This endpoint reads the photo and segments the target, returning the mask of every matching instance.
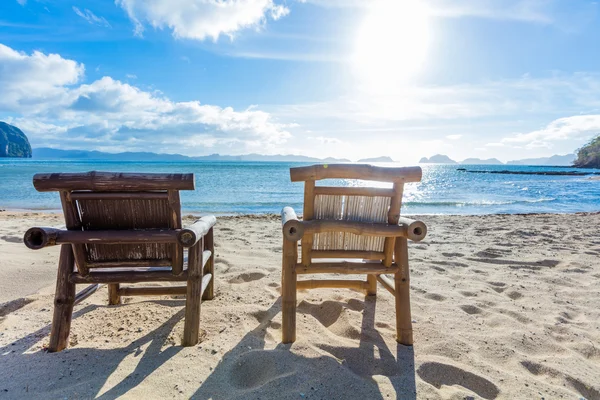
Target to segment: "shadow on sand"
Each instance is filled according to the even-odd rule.
[[[276,394],[279,399],[287,398],[342,399],[384,399],[374,376],[387,376],[399,399],[416,399],[416,390],[413,348],[396,344],[396,355],[392,354],[374,325],[376,301],[374,297],[366,297],[364,302],[350,300],[364,305],[359,347],[338,347],[322,345],[317,346],[332,356],[322,355],[310,358],[294,354],[290,349],[290,345],[279,344],[272,350],[265,349],[267,329],[274,326],[272,320],[280,311],[280,298],[262,316],[260,324],[245,336],[235,347],[225,354],[213,372],[192,397],[198,399],[211,399],[218,400],[236,398],[243,399],[268,398]],[[317,319],[322,318],[315,308],[306,307],[298,307],[299,318],[304,313],[313,315]],[[341,314],[348,303],[335,301],[330,301]],[[236,388],[235,392],[221,390],[225,386]],[[333,315],[332,320],[338,317]]]
[[[314,350],[315,357],[300,356],[290,350],[290,345],[279,344],[273,349],[265,349],[268,328],[280,328],[273,320],[280,311],[280,298],[266,311],[260,312],[259,325],[245,335],[237,345],[225,354],[217,366],[204,382],[193,377],[194,371],[179,371],[178,376],[198,381],[198,388],[191,398],[217,400],[234,398],[245,399],[267,398],[277,393],[277,398],[380,399],[384,398],[374,376],[386,376],[399,399],[416,399],[414,357],[413,348],[397,345],[394,356],[374,326],[376,299],[367,297],[364,302],[352,300],[354,309],[358,303],[364,305],[359,347],[317,346],[330,356]],[[158,328],[125,346],[114,349],[101,349],[72,347],[65,351],[53,354],[30,350],[48,337],[50,327],[46,326],[0,349],[2,376],[0,383],[0,398],[88,398],[113,399],[125,395],[181,351],[183,347],[168,345],[167,340],[176,325],[184,316],[183,302],[179,300],[152,301],[162,305],[182,308]],[[105,392],[103,388],[117,369],[123,368],[122,363],[127,357],[140,357],[132,371]],[[75,319],[102,306],[88,305],[73,313]],[[298,307],[298,318],[304,313],[319,317],[316,307],[304,307]],[[347,302],[331,302],[341,315]],[[23,375],[30,377],[30,384],[20,384]]]
[[[0,349],[0,362],[3,377],[0,381],[0,398],[85,398],[114,399],[126,394],[130,389],[137,386],[150,374],[182,350],[181,346],[171,346],[166,342],[174,327],[184,316],[183,302],[179,300],[153,301],[168,306],[182,309],[159,327],[124,347],[113,349],[101,349],[72,347],[58,353],[48,353],[44,351],[30,351],[32,347],[38,345],[41,340],[47,339],[50,329],[48,325]],[[102,395],[98,395],[109,378],[126,357],[141,357],[135,368],[121,381]],[[73,313],[73,320],[100,307],[89,305]],[[22,376],[28,376],[31,383],[24,386],[15,386],[15,380],[22,381]]]

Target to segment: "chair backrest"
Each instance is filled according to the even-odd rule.
[[[181,219],[179,190],[194,190],[194,174],[145,174],[98,172],[93,171],[86,173],[38,174],[33,178],[34,187],[39,191],[59,191],[67,229],[72,230],[124,230],[147,229],[181,229]],[[73,248],[77,266],[80,273],[87,274],[90,268],[172,266],[174,273],[180,273],[183,265],[183,247],[178,244],[152,243],[133,244],[116,243],[114,244],[74,244]]]
[[[422,173],[420,167],[387,168],[360,164],[339,164],[335,165],[316,165],[307,167],[291,168],[290,173],[291,181],[305,181],[303,220],[335,220],[374,223],[382,223],[397,224],[399,219],[404,182],[420,182]],[[369,258],[385,260],[386,254],[390,254],[394,243],[382,237],[362,236],[347,232],[327,232],[308,235],[302,239],[302,263],[308,266],[313,258],[336,258],[336,256],[366,258],[368,252]],[[340,179],[356,181],[373,181],[394,183],[391,188],[381,188],[365,186],[316,186],[315,181],[325,179]]]

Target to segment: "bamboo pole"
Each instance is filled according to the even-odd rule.
[[[92,230],[88,231],[74,230],[62,230],[54,228],[38,227],[32,227],[24,234],[24,242],[29,248],[37,250],[49,246],[69,243],[74,245],[93,244],[126,244],[149,243],[177,243],[178,237],[182,230],[165,229],[107,230]]]
[[[88,286],[79,292],[75,295],[74,305],[76,305],[90,296],[96,292],[101,286],[102,285],[97,284],[93,284]]]
[[[384,256],[384,252],[369,251],[347,250],[312,250],[312,259],[327,258],[351,258],[369,260],[383,260]]]
[[[205,250],[203,256],[203,260],[206,260],[205,272],[205,276],[209,275],[213,278],[209,281],[206,291],[203,293],[202,300],[212,300],[214,297],[214,278],[215,274],[214,265],[214,230],[215,229],[211,228],[204,238],[204,246]],[[210,252],[207,256],[206,251]]]
[[[121,304],[121,298],[120,294],[119,283],[111,283],[113,284],[108,284],[108,301],[109,305],[117,305]]]
[[[147,260],[135,260],[113,261],[106,261],[92,262],[87,264],[89,269],[103,268],[107,269],[128,268],[136,268],[159,267],[169,267],[172,265],[172,261],[169,259],[151,259]]]
[[[203,266],[202,257],[203,240],[200,238],[200,242],[190,248],[189,253],[188,268],[189,276],[187,282],[186,301],[185,316],[184,331],[182,343],[183,346],[193,346],[197,344],[199,339],[199,329],[201,305],[202,291]]]
[[[401,217],[398,223],[407,227],[407,238],[411,240],[416,242],[420,241],[424,239],[427,233],[427,226],[421,221],[417,220],[413,220],[405,217]]]
[[[330,280],[301,280],[297,281],[297,289],[300,290],[306,289],[327,288],[345,288],[357,290],[367,290],[368,286],[367,282],[356,280],[337,280],[334,279]]]
[[[382,274],[377,276],[377,281],[382,284],[382,286],[386,289],[394,296],[396,296],[396,293],[394,288],[394,284],[392,280],[386,276]]]
[[[420,167],[399,167],[393,168],[379,167],[363,164],[327,164],[293,168],[290,169],[291,182],[328,179],[356,179],[386,182],[420,182],[422,175],[422,171]]]
[[[59,352],[67,347],[70,328],[75,297],[75,284],[69,281],[69,275],[73,272],[74,264],[74,260],[73,251],[70,245],[62,245],[60,253],[54,304],[53,320],[51,328],[50,341],[48,349],[49,352]]]
[[[393,189],[394,195],[390,201],[390,205],[387,216],[388,224],[393,225],[397,225],[400,218],[400,211],[403,194],[403,183],[394,183]],[[389,267],[393,262],[394,246],[396,239],[395,237],[386,237],[384,244],[384,251],[385,257],[383,261],[383,266]]]
[[[90,171],[86,173],[46,173],[33,175],[33,184],[37,191],[43,192],[47,191],[78,190],[87,190],[105,192],[115,191],[119,192],[126,191],[135,191],[164,190],[195,190],[195,185],[194,174],[171,174],[149,173],[119,173]]]
[[[164,200],[168,199],[168,193],[164,192],[100,192],[78,191],[69,192],[69,199],[72,200],[135,200],[139,199],[148,200]]]
[[[168,203],[171,210],[169,225],[171,229],[182,229],[181,212],[179,190],[168,190]],[[172,273],[175,275],[180,275],[183,271],[183,247],[178,243],[171,244],[172,266]]]
[[[303,225],[314,218],[314,211],[315,193],[314,195],[315,184],[315,180],[309,180],[305,182],[304,200],[303,219]],[[313,234],[303,234],[301,241],[301,258],[303,266],[309,266],[311,262],[311,253],[313,245]]]
[[[402,225],[378,223],[332,220],[314,220],[312,221],[303,221],[302,226],[304,233],[304,237],[317,233],[336,232],[349,232],[357,235],[361,235],[385,237],[407,237],[407,225]]]
[[[61,191],[60,194],[61,202],[66,226],[69,231],[81,231],[82,227],[79,215],[73,202],[68,199],[69,191]],[[72,244],[72,247],[76,266],[81,274],[86,275],[90,272],[87,264],[86,247],[82,244]]]
[[[110,271],[95,271],[91,272],[87,275],[82,275],[78,273],[71,273],[69,280],[72,283],[80,284],[87,283],[133,283],[150,282],[173,281],[187,281],[188,277],[188,272],[184,271],[181,275],[177,276],[173,275],[170,270],[164,270],[154,271],[120,271],[116,272]]]
[[[193,224],[182,229],[178,234],[178,240],[181,245],[185,247],[191,247],[195,245],[200,239],[206,235],[209,231],[217,222],[216,217],[211,215],[202,217]]]
[[[303,233],[302,222],[298,220],[296,213],[292,207],[284,207],[281,214],[282,222],[282,228],[283,234],[288,240],[295,241],[302,239]]]
[[[393,189],[380,188],[366,187],[336,187],[320,186],[316,186],[314,190],[315,195],[326,195],[349,196],[381,197],[392,197],[395,193]]]
[[[332,262],[328,263],[324,262],[314,263],[309,267],[305,267],[301,264],[297,264],[295,270],[297,274],[329,273],[352,274],[390,274],[398,272],[398,267],[395,263],[390,267],[385,267],[379,262],[369,261],[371,262],[352,263],[354,262]]]
[[[377,275],[370,274],[368,275],[367,276],[367,281],[365,282],[364,283],[366,287],[366,294],[369,296],[375,296],[377,292]]]
[[[187,286],[166,286],[162,287],[126,287],[119,289],[119,295],[124,296],[150,296],[173,295],[185,295],[187,292]]]
[[[201,296],[204,297],[205,292],[209,286],[209,285],[213,280],[213,276],[210,274],[206,274],[204,275],[203,275],[201,287]]]
[[[296,338],[296,310],[297,278],[295,269],[298,257],[298,246],[296,241],[291,241],[283,237],[282,264],[282,343],[293,343]]]
[[[396,307],[397,341],[402,344],[409,346],[413,344],[413,340],[412,323],[410,305],[410,279],[409,274],[408,251],[407,239],[403,238],[399,238],[396,242],[395,257],[400,269],[395,275],[395,288],[396,294],[395,299]]]

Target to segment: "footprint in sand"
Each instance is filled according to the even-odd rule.
[[[456,252],[443,252],[442,255],[446,257],[464,257],[464,254]]]
[[[483,313],[483,310],[473,305],[463,305],[459,307],[459,308],[468,314],[472,315],[479,314]]]
[[[523,297],[523,296],[524,295],[517,291],[512,291],[508,293],[507,292],[507,296],[513,300],[517,300]]]
[[[425,362],[417,369],[417,373],[421,379],[439,389],[444,385],[448,386],[459,385],[475,393],[479,396],[485,399],[494,399],[498,396],[500,391],[496,385],[490,381],[480,376],[465,370],[454,366],[436,362]]]
[[[233,366],[229,374],[229,379],[232,385],[238,388],[249,389],[260,387],[272,381],[280,379],[295,373],[295,369],[291,358],[284,354],[282,350],[255,350],[244,353]]]
[[[439,294],[433,293],[428,293],[430,294],[426,294],[424,297],[431,300],[439,301],[443,301],[447,298],[446,297]]]
[[[495,282],[491,281],[493,282],[488,282],[492,287],[492,289],[498,293],[501,293],[505,291],[506,289],[506,283],[500,282]]]
[[[600,399],[600,392],[591,385],[587,384],[580,380],[553,368],[545,366],[541,364],[526,360],[521,362],[521,365],[527,369],[532,374],[536,376],[546,376],[551,381],[557,384],[564,383],[565,381],[582,396],[586,399],[592,400],[593,399]]]
[[[459,293],[466,297],[476,297],[477,295],[477,293],[469,291],[460,291]]]
[[[264,278],[266,274],[262,272],[250,272],[246,273],[243,273],[235,277],[228,280],[229,283],[236,284],[240,284],[249,282],[257,280]]]

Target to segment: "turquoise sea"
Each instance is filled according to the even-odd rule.
[[[301,211],[303,198],[303,184],[289,182],[289,168],[308,164],[277,162],[124,162],[104,161],[51,161],[11,159],[0,159],[0,208],[15,209],[58,210],[60,205],[58,193],[39,193],[31,186],[34,173],[61,172],[114,171],[123,172],[193,172],[196,178],[196,190],[181,192],[182,205],[185,212],[203,214],[208,213],[221,214],[279,213],[282,207],[288,204]],[[456,171],[461,165],[423,165],[423,182],[405,185],[403,204],[403,214],[480,214],[513,213],[566,213],[586,211],[600,211],[600,180],[594,180],[587,176],[555,176],[478,174]],[[548,167],[469,165],[467,169],[530,171],[550,170],[567,171],[577,169]],[[339,180],[328,184],[342,186],[352,184],[346,181]],[[378,164],[394,166],[399,164]]]

